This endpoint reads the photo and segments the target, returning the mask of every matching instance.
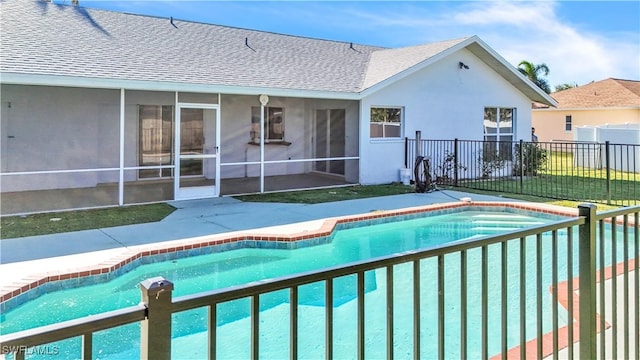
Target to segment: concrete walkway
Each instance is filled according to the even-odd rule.
[[[159,222],[121,226],[74,232],[0,240],[0,264],[5,264],[92,252],[181,239],[228,232],[261,228],[302,222],[332,217],[366,213],[377,210],[391,210],[409,207],[456,201],[466,196],[478,201],[504,200],[504,198],[453,191],[439,191],[425,194],[416,193],[316,204],[297,204],[244,202],[228,197],[170,202],[177,210]]]

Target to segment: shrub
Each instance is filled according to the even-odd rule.
[[[515,144],[515,159],[513,170],[513,176],[536,176],[538,172],[546,166],[547,156],[547,150],[540,148],[539,144],[531,143]]]

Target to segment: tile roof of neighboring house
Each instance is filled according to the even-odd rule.
[[[213,86],[238,89],[237,93],[261,93],[262,89],[304,92],[319,92],[335,94],[358,94],[400,74],[406,74],[440,55],[466,48],[487,63],[500,75],[533,100],[553,105],[553,99],[541,93],[477,37],[438,42],[405,48],[393,49],[302,37],[180,20],[146,16],[51,3],[40,0],[0,0],[0,19],[2,35],[0,39],[0,70],[3,80],[30,77],[35,84],[75,86],[79,82],[87,86],[118,87],[124,83],[151,84],[153,89],[209,89]]]
[[[607,79],[568,89],[552,93],[551,96],[559,103],[558,108],[595,108],[618,107],[640,107],[640,81],[625,80],[609,78]]]

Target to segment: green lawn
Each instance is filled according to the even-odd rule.
[[[100,209],[71,211],[36,214],[32,215],[4,217],[0,218],[0,238],[4,239],[83,230],[159,221],[175,210],[171,205],[161,203],[146,205],[138,205]]]
[[[391,184],[362,186],[358,185],[345,187],[311,190],[271,193],[240,196],[235,198],[242,201],[253,202],[270,202],[293,203],[302,203],[311,204],[336,201],[348,200],[409,193],[415,192],[414,186],[406,186],[399,183],[393,183]]]
[[[471,187],[475,189],[505,193],[522,194],[544,197],[551,197],[562,200],[587,201],[603,204],[620,205],[632,205],[640,199],[640,174],[620,171],[610,170],[608,183],[606,170],[579,166],[575,166],[573,154],[564,152],[548,152],[547,160],[536,176],[525,176],[521,186],[519,177],[473,180],[465,180],[459,184],[465,187]]]
[[[607,169],[601,168],[578,166],[574,163],[574,158],[572,153],[566,152],[549,151],[545,166],[540,172],[542,174],[559,176],[582,177],[596,179],[607,179]],[[638,179],[639,174],[628,172],[613,170],[613,169],[609,171],[610,180],[633,180]]]
[[[100,209],[71,211],[7,217],[0,218],[0,238],[4,239],[21,237],[100,228],[159,221],[175,210],[171,205],[162,204],[138,205]],[[298,191],[240,196],[236,198],[242,201],[257,202],[305,203],[309,204],[410,193],[414,192],[414,186],[406,186],[399,183],[364,186],[358,185],[354,186],[326,189]],[[575,208],[581,201],[565,201],[530,195],[499,193],[503,197],[535,202],[540,202]],[[495,191],[461,188],[443,187],[444,190],[451,190],[492,195],[498,195]],[[598,210],[614,208],[610,206],[598,205]],[[589,193],[585,191],[580,193],[586,196]]]
[[[503,192],[501,193],[525,194],[542,197],[551,196],[558,199],[590,201],[604,204],[608,203],[607,188],[607,183],[605,179],[594,178],[588,179],[577,176],[561,176],[537,175],[539,176],[524,178],[521,191],[519,179],[500,179],[489,181],[467,181],[461,184],[476,189]],[[611,180],[610,185],[611,192],[610,199],[612,205],[629,205],[640,198],[640,183],[636,181],[622,180]]]

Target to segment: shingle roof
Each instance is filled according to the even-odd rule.
[[[168,19],[136,15],[35,1],[0,1],[2,28],[0,66],[1,72],[8,72],[100,78],[261,87],[347,92],[358,92],[361,88],[370,55],[377,47],[354,45],[355,51],[348,43],[322,40],[192,22],[174,20],[175,28]]]
[[[640,81],[625,80],[609,78],[603,80],[572,88],[552,93],[551,96],[558,101],[558,108],[596,108],[619,107],[640,107]]]
[[[289,94],[292,90],[325,97],[327,92],[349,97],[358,94],[399,74],[408,74],[439,54],[445,54],[465,47],[481,59],[533,101],[554,105],[553,100],[528,83],[508,64],[476,37],[437,42],[423,45],[394,49],[278,34],[238,28],[101,10],[51,3],[40,0],[0,0],[0,73],[18,83],[48,84],[52,82],[69,86],[117,86],[139,81],[155,89],[184,90],[217,87],[235,87],[244,93],[269,89]]]
[[[468,38],[459,39],[437,42],[423,45],[399,48],[379,50],[371,54],[369,70],[365,78],[363,88],[366,89],[378,83],[418,64],[460,43]]]

